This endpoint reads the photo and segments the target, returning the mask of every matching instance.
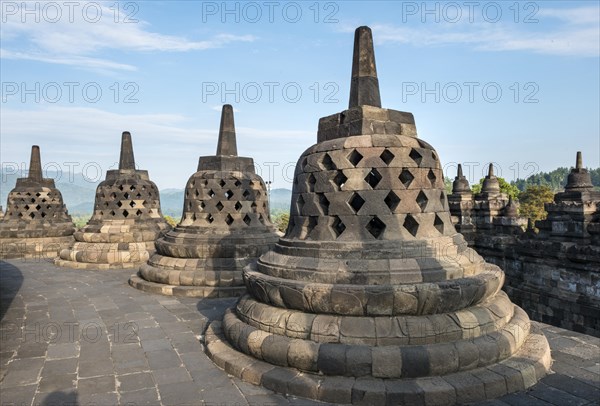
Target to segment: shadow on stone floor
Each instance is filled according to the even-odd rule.
[[[56,391],[51,393],[46,397],[41,404],[41,406],[79,406],[78,397],[77,392],[70,392]]]
[[[10,307],[23,282],[23,276],[20,270],[15,266],[4,261],[0,261],[0,320],[2,320],[7,311]]]

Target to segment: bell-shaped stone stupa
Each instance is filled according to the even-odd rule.
[[[98,185],[96,192],[94,212],[87,225],[75,233],[75,244],[69,249],[62,250],[55,262],[60,266],[85,269],[115,269],[136,268],[146,261],[154,251],[154,242],[161,232],[170,228],[161,214],[159,192],[155,184],[150,180],[147,171],[136,169],[130,132],[123,132],[122,137],[119,169],[107,171],[106,179]]]
[[[206,337],[208,354],[216,364],[237,377],[279,392],[330,402],[362,404],[449,404],[482,401],[529,387],[548,372],[550,355],[547,339],[530,324],[528,316],[501,291],[505,273],[468,248],[451,223],[439,156],[429,144],[417,138],[413,114],[380,108],[371,30],[366,26],[356,29],[351,93],[349,110],[319,120],[318,142],[303,153],[296,167],[289,228],[274,248],[243,270],[248,292],[220,321],[211,322]]]
[[[31,156],[28,177],[17,179],[15,188],[10,191],[7,199],[6,214],[0,218],[0,258],[54,258],[60,250],[72,244],[75,227],[63,201],[62,195],[56,187],[53,179],[43,178],[39,146],[33,145],[31,151]]]
[[[198,297],[215,297],[238,296],[245,292],[242,276],[242,269],[274,245],[279,236],[269,217],[268,197],[265,183],[255,172],[253,158],[238,157],[232,105],[223,105],[216,156],[204,156],[199,158],[198,171],[191,176],[186,184],[183,212],[180,224],[156,242],[157,252],[140,269],[138,273],[130,278],[130,284],[139,289],[162,294]]]

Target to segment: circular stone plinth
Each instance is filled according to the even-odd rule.
[[[533,330],[519,350],[511,357],[500,362],[486,367],[453,373],[441,376],[400,379],[384,379],[367,376],[358,378],[343,376],[328,376],[304,373],[297,370],[260,361],[236,350],[228,343],[224,335],[220,321],[212,321],[206,333],[206,352],[213,362],[230,374],[255,385],[260,385],[273,391],[325,402],[362,405],[385,404],[453,405],[492,399],[511,393],[524,390],[532,386],[547,373],[551,364],[550,348],[546,339],[542,333],[536,330],[536,325],[531,325]]]
[[[129,280],[129,285],[137,289],[147,292],[172,296],[207,298],[214,298],[237,297],[242,295],[247,291],[245,286],[224,287],[212,286],[189,286],[173,285],[151,282],[142,278],[137,274],[133,274]]]
[[[0,238],[0,259],[6,259],[35,258],[52,259],[56,258],[59,252],[73,244],[74,240],[72,235],[66,236],[49,237],[33,238]]]
[[[74,269],[97,270],[114,270],[135,269],[139,267],[144,262],[118,263],[113,263],[109,264],[103,263],[90,263],[73,261],[65,260],[59,258],[55,258],[54,263],[56,266],[69,268]]]

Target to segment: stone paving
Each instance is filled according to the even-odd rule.
[[[248,384],[228,375],[212,363],[203,351],[204,333],[209,321],[222,318],[223,312],[237,299],[201,299],[168,297],[139,291],[128,286],[127,281],[131,271],[86,271],[56,268],[50,261],[29,259],[0,262],[1,305],[0,310],[0,405],[175,405],[320,405],[324,403],[279,395],[263,388]],[[540,324],[552,347],[553,372],[528,391],[502,397],[498,400],[481,403],[487,405],[600,405],[600,339],[546,325]]]

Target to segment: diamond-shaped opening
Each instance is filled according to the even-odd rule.
[[[35,194],[37,197],[40,197],[41,195],[39,192]]]
[[[394,191],[390,191],[384,200],[384,201],[392,213],[397,208],[401,200]]]
[[[340,218],[336,216],[333,221],[331,227],[335,234],[336,234],[336,238],[337,238],[345,231],[346,227],[340,219]]]
[[[113,200],[116,199],[117,195],[116,197],[116,193],[112,192],[114,193],[110,193],[112,194],[110,196]]]
[[[136,211],[136,216],[138,216],[138,217],[142,215],[143,212],[139,209]]]
[[[113,217],[114,216],[116,215],[116,212],[113,210],[111,210],[110,213]]]
[[[240,202],[238,200],[234,206],[235,210],[239,212],[241,210],[242,206]]]
[[[211,188],[208,193],[209,197],[211,197],[211,198],[215,196],[215,193]]]
[[[241,183],[240,181],[236,179],[235,183],[233,184],[237,187],[238,187],[242,184]]]
[[[435,184],[437,178],[435,174],[431,168],[428,173],[427,177],[429,180],[432,186],[432,188]]]
[[[46,213],[45,212],[41,212],[41,217],[44,218],[46,217]]]
[[[136,189],[135,185],[131,185],[129,189],[131,190],[129,191],[135,191]]]
[[[302,161],[301,165],[301,169],[304,170],[308,162],[307,163],[307,158],[305,157]]]
[[[327,215],[328,213],[330,203],[326,196],[322,193],[319,193],[317,194],[319,203],[324,215]]]
[[[220,201],[216,204],[216,208],[220,211],[223,211],[221,210],[225,207],[224,206]]]
[[[228,214],[225,219],[225,222],[229,225],[231,225],[234,221],[233,217],[229,214]]]
[[[343,173],[342,171],[339,171],[336,175],[333,180],[334,182],[339,188],[341,190],[345,184],[347,180],[347,178]]]
[[[434,226],[442,235],[444,232],[444,223],[442,219],[436,214],[435,217],[434,222]]]
[[[367,175],[364,180],[374,189],[377,185],[381,181],[382,177],[378,170],[374,167]]]
[[[348,156],[347,158],[350,163],[352,163],[352,165],[356,167],[360,162],[363,158],[363,155],[358,152],[357,150],[353,150]]]
[[[226,184],[226,182],[222,179],[219,181],[219,185],[222,187],[224,187]]]
[[[409,156],[411,159],[417,163],[417,165],[420,165],[422,160],[422,155],[417,151],[413,148],[410,153]]]
[[[363,205],[364,205],[365,201],[358,193],[353,193],[347,203],[351,206],[355,213],[357,213]]]
[[[203,200],[202,202],[200,202],[199,206],[202,210],[203,209],[205,208],[205,204]]]
[[[230,200],[232,196],[233,198],[234,193],[230,190],[227,190],[225,193],[225,197],[229,200]]]
[[[134,208],[136,205],[135,201],[132,200],[129,205],[131,208]]]
[[[136,196],[139,200],[140,199],[142,195],[140,194],[142,193],[137,193]]]
[[[208,214],[206,218],[206,219],[209,223],[213,223],[214,221],[214,217],[210,214]]]
[[[329,154],[327,153],[325,153],[322,159],[321,163],[324,170],[333,170],[337,169]]]
[[[142,191],[145,191],[146,189],[145,185],[144,187],[143,185],[141,188]]]
[[[118,207],[122,207],[123,204],[122,201],[118,201],[117,204]]]
[[[41,208],[41,207],[42,206],[38,205],[34,208],[39,211]]]
[[[298,214],[302,214],[302,210],[305,203],[305,201],[301,194],[298,198],[297,201],[297,210]]]
[[[368,232],[374,237],[378,239],[383,233],[386,227],[385,223],[384,223],[376,216],[371,219],[371,221],[367,224],[366,228]]]
[[[399,174],[399,179],[406,188],[408,188],[414,179],[414,177],[411,172],[408,169],[404,168],[403,169],[400,175]]]
[[[316,179],[312,173],[311,173],[308,178],[307,180],[308,182],[308,190],[311,192],[315,191],[314,190],[314,186],[316,183]]]
[[[243,194],[242,194],[244,198],[248,198],[250,195],[250,194],[249,190],[245,189],[247,190],[244,190]]]
[[[123,212],[123,216],[126,217],[128,217],[129,213],[127,210],[124,210]]]
[[[124,186],[123,185],[119,185],[118,188],[119,190],[123,191],[124,190]]]
[[[315,216],[311,216],[308,218],[307,235],[311,233],[312,231],[316,226],[318,222],[318,217]]]
[[[44,203],[47,202],[47,199],[43,198],[42,199],[41,201]]]
[[[265,219],[263,215],[261,214],[259,214],[259,221],[263,224],[265,224]]]
[[[23,213],[19,212],[18,215],[18,217],[23,217]]]
[[[197,188],[194,192],[195,197],[198,198],[200,194],[199,190]]]
[[[421,211],[425,211],[428,201],[428,199],[426,195],[423,191],[420,191],[416,199],[416,201],[419,206],[421,210]]]
[[[411,235],[416,236],[419,226],[418,222],[416,221],[412,215],[408,214],[405,219],[403,226]]]
[[[33,219],[34,217],[35,219],[35,214],[33,212],[28,215]]]
[[[33,203],[37,200],[34,198],[33,198],[31,199],[31,203]]]
[[[244,223],[248,226],[250,225],[251,221],[251,220],[250,216],[246,214],[243,219]]]
[[[30,206],[29,208],[29,205],[25,205],[24,208],[25,210],[29,210]]]
[[[124,197],[125,199],[129,199],[129,195],[130,197],[129,193],[125,192],[127,193],[124,193]]]
[[[437,160],[437,156],[435,152],[433,150],[431,153],[433,160]]]
[[[395,156],[392,152],[387,149],[386,149],[381,153],[380,157],[386,165],[390,166],[388,165],[391,163]]]

